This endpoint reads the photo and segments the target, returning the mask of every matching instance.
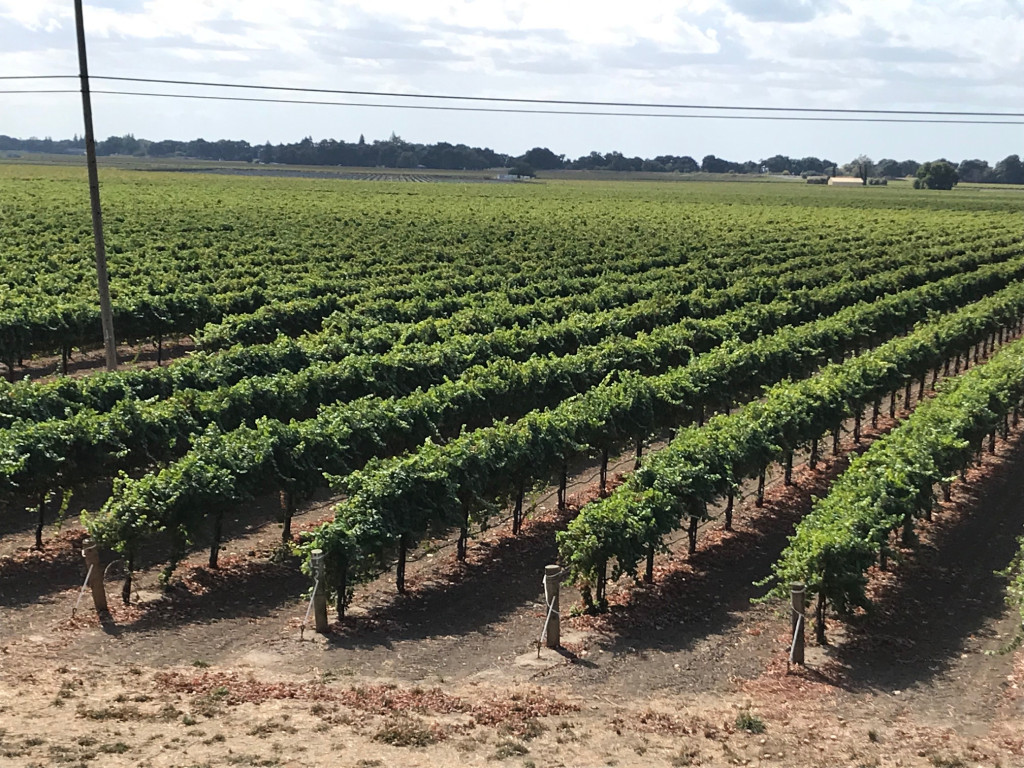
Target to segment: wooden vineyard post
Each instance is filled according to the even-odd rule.
[[[562,573],[561,567],[557,565],[545,565],[544,585],[546,604],[545,647],[555,649],[560,648],[560,628],[559,595]]]
[[[698,525],[699,521],[696,515],[690,515],[687,533],[688,539],[688,554],[692,555],[696,553],[697,549]]]
[[[559,477],[559,483],[557,497],[557,504],[559,512],[564,512],[567,507],[568,468],[566,463],[563,463]]]
[[[91,589],[94,605],[98,613],[104,613],[108,611],[108,607],[104,585],[103,570],[100,561],[98,547],[92,539],[84,539],[82,553],[88,567],[88,582]]]
[[[117,370],[116,337],[114,331],[112,310],[103,226],[92,114],[82,0],[75,0],[74,5],[82,100],[88,175],[99,299],[107,371]]]
[[[792,642],[789,662],[802,665],[805,663],[805,601],[806,589],[804,584],[794,583],[791,587],[791,626]]]
[[[525,492],[525,483],[521,481],[519,485],[515,501],[513,512],[512,533],[517,536],[521,531],[523,522],[523,508]]]
[[[601,460],[599,474],[599,492],[602,499],[608,495],[607,483],[609,458],[609,450],[606,446],[602,451],[601,456]]]
[[[816,625],[815,630],[816,640],[819,645],[823,646],[827,645],[826,628],[826,599],[823,592],[819,592],[816,608]]]
[[[327,596],[323,550],[316,549],[311,552],[310,560],[312,573],[314,580],[314,592],[312,599],[315,622],[315,628],[318,633],[324,634],[328,632]]]

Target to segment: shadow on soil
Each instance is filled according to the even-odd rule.
[[[1000,445],[998,463],[969,473],[967,483],[954,484],[953,502],[963,511],[936,515],[931,536],[906,558],[877,600],[873,612],[852,622],[850,638],[833,656],[844,665],[850,687],[875,690],[903,689],[926,682],[950,669],[968,648],[973,651],[998,650],[1009,638],[995,638],[992,626],[1005,614],[1005,580],[994,572],[1006,568],[1017,549],[1017,540],[1024,528],[1024,478],[1018,470],[1024,460],[1024,440],[1012,445]]]
[[[80,586],[85,576],[85,568],[81,548],[85,532],[66,532],[46,541],[46,547],[41,551],[28,551],[0,562],[0,606],[8,608],[24,607],[38,603],[46,596],[74,587]]]
[[[737,614],[750,608],[750,600],[766,591],[752,583],[766,575],[814,495],[821,495],[847,462],[842,458],[823,462],[815,472],[797,471],[797,484],[787,488],[779,483],[770,489],[763,510],[737,509],[737,531],[727,534],[716,531],[702,538],[702,549],[679,565],[659,570],[657,585],[632,589],[628,601],[600,619],[600,629],[612,635],[610,650],[684,649],[711,633],[724,631],[741,620]],[[390,647],[399,642],[477,633],[486,635],[512,614],[532,611],[543,622],[541,578],[544,566],[557,561],[555,538],[573,512],[528,521],[520,536],[507,535],[493,541],[473,541],[469,563],[445,565],[441,555],[436,564],[409,575],[407,595],[394,594],[388,573],[378,585],[381,593],[367,610],[333,625],[328,641],[332,647],[351,650]],[[143,614],[117,631],[134,632],[213,620],[261,616],[295,603],[310,584],[293,562],[285,566],[249,558],[213,571],[203,568],[190,569],[185,577],[188,587],[142,607]],[[572,605],[577,593],[563,587],[562,608]]]
[[[800,519],[809,510],[813,497],[824,495],[831,483],[847,466],[848,458],[826,460],[814,471],[804,468],[794,474],[794,485],[787,487],[780,483],[768,489],[763,508],[757,509],[751,504],[737,505],[734,531],[721,531],[721,521],[712,522],[714,529],[698,539],[698,551],[691,556],[675,555],[670,566],[655,569],[655,584],[632,587],[623,603],[612,605],[608,614],[597,620],[595,627],[611,634],[606,649],[618,653],[649,650],[684,651],[708,635],[725,633],[743,621],[743,614],[752,609],[752,600],[763,596],[768,588],[754,584],[767,576]]]
[[[508,615],[526,607],[536,606],[538,615],[542,617],[541,577],[545,565],[558,561],[554,534],[564,527],[572,511],[527,522],[519,536],[508,535],[492,542],[478,541],[470,550],[468,562],[440,572],[429,573],[413,579],[405,596],[394,595],[360,615],[347,618],[344,623],[334,625],[329,641],[333,647],[348,649],[388,646],[395,642],[478,632],[487,634],[488,628]]]

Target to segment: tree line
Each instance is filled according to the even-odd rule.
[[[307,137],[296,143],[252,144],[243,140],[171,140],[151,141],[128,134],[97,141],[97,153],[102,156],[119,155],[158,158],[173,158],[305,165],[472,170],[512,167],[531,174],[534,170],[584,170],[683,173],[705,172],[710,173],[820,175],[861,175],[863,156],[843,165],[826,158],[808,157],[794,158],[779,154],[768,158],[735,162],[709,154],[699,160],[687,155],[660,155],[652,158],[630,157],[620,152],[592,152],[573,159],[544,147],[535,147],[518,156],[501,153],[491,149],[451,143],[420,144],[406,141],[393,133],[388,139],[368,142],[362,136],[355,142]],[[961,182],[1024,184],[1024,162],[1014,153],[992,165],[982,159],[966,159],[954,166]],[[83,153],[85,140],[77,135],[71,139],[33,138],[21,139],[0,135],[0,151],[51,153]],[[917,161],[885,158],[870,164],[873,175],[884,179],[914,176],[922,166]]]

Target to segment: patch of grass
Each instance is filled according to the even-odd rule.
[[[220,713],[223,704],[221,700],[213,698],[212,696],[202,696],[197,698],[192,702],[191,709],[191,716],[198,715],[209,718],[214,717]]]
[[[258,768],[269,768],[280,765],[280,761],[276,758],[265,758],[258,755],[240,753],[227,756],[227,761],[229,764],[254,766]]]
[[[515,736],[527,741],[536,738],[546,731],[547,727],[534,718],[530,718],[523,721],[507,723],[503,724],[499,729],[499,733],[506,735]]]
[[[217,743],[223,743],[227,738],[222,734],[218,733],[206,739],[204,739],[203,744],[208,746]]]
[[[76,687],[80,687],[80,684],[76,685],[76,683],[71,681],[63,681],[56,695],[56,699],[64,699],[73,698],[75,694],[74,692]]]
[[[183,713],[173,705],[167,702],[157,713],[157,717],[164,720],[176,720],[180,715],[181,717]],[[187,722],[186,725],[190,725]]]
[[[527,754],[529,751],[525,745],[516,741],[506,739],[498,742],[494,755],[494,759],[502,760]]]
[[[373,740],[399,747],[425,747],[436,742],[438,738],[430,730],[414,719],[408,718],[395,718],[386,722],[377,733],[373,736]]]
[[[80,706],[76,711],[77,715],[87,719],[100,721],[105,720],[119,720],[124,721],[145,719],[137,706],[131,705],[121,705],[119,706],[111,706],[96,708],[91,708]]]
[[[688,766],[701,765],[700,751],[694,747],[682,747],[678,753],[670,758],[670,765],[674,768],[683,768]]]
[[[182,716],[182,723],[186,726],[192,726],[198,724],[196,718],[190,714],[187,713]]]
[[[869,729],[867,733],[868,740],[873,743],[879,743],[880,739],[878,732],[874,729]]]
[[[933,754],[929,758],[930,763],[937,768],[967,768],[967,764],[962,758],[953,756],[942,756],[937,754]]]
[[[753,734],[761,734],[765,732],[766,726],[763,720],[750,712],[749,710],[743,710],[736,716],[735,725],[737,729],[746,731]]]
[[[25,746],[30,747],[40,746],[46,742],[44,738],[36,736],[27,738],[23,742]],[[82,737],[76,740],[80,746],[92,746],[96,741],[90,737]]]
[[[70,747],[62,745],[51,745],[49,749],[49,756],[54,763],[63,764],[72,763],[81,759],[78,751]]]
[[[123,754],[129,751],[130,747],[126,743],[119,741],[110,743],[104,744],[99,747],[100,752],[108,754]]]
[[[378,759],[361,759],[355,763],[355,768],[377,768],[383,765],[382,761]]]
[[[197,659],[192,662],[192,666],[198,668],[208,668],[212,665],[210,663],[201,659]]]
[[[293,726],[284,723],[280,723],[270,719],[269,721],[255,725],[248,731],[248,735],[264,738],[275,732],[282,732],[292,734],[296,733],[297,729]]]

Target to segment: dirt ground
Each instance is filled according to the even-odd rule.
[[[117,356],[121,370],[130,368],[149,369],[159,365],[165,365],[170,361],[183,357],[197,349],[191,337],[164,340],[159,350],[155,342],[117,345]],[[16,365],[13,372],[5,369],[2,373],[6,379],[15,381],[27,378],[36,381],[47,381],[58,375],[63,362],[60,355],[35,355],[24,360],[21,365]],[[82,348],[75,347],[68,358],[66,375],[75,378],[87,376],[105,368],[105,353],[103,348],[86,347]]]
[[[1013,638],[1021,620],[1003,604],[1003,580],[994,573],[1008,564],[1024,525],[1024,442],[1017,436],[954,487],[953,500],[921,528],[922,542],[872,579],[877,610],[848,624],[829,621],[830,646],[808,646],[807,667],[786,672],[790,620],[780,605],[751,604],[794,524],[845,465],[844,457],[827,461],[814,472],[799,466],[793,488],[773,481],[763,510],[744,500],[731,534],[716,521],[702,529],[698,553],[687,558],[685,535],[658,562],[653,586],[622,580],[609,588],[611,612],[601,617],[569,616],[578,594],[563,588],[562,650],[536,653],[544,618],[541,573],[555,558],[554,534],[566,521],[545,491],[520,537],[499,525],[473,540],[467,565],[456,564],[451,542],[433,542],[409,565],[409,594],[396,596],[390,575],[357,590],[350,617],[324,637],[302,627],[308,583],[293,561],[269,558],[281,536],[266,500],[235,520],[219,571],[204,568],[205,552],[195,552],[168,595],[156,590],[156,565],[140,574],[136,605],[120,606],[117,563],[108,572],[112,614],[100,622],[87,594],[71,619],[84,573],[77,525],[47,531],[46,550],[33,552],[30,514],[24,530],[6,530],[0,542],[0,766],[528,766],[1024,766],[1024,654],[996,652]],[[329,513],[329,499],[319,499],[295,523],[306,527]],[[579,477],[577,504],[594,494],[592,472]]]

